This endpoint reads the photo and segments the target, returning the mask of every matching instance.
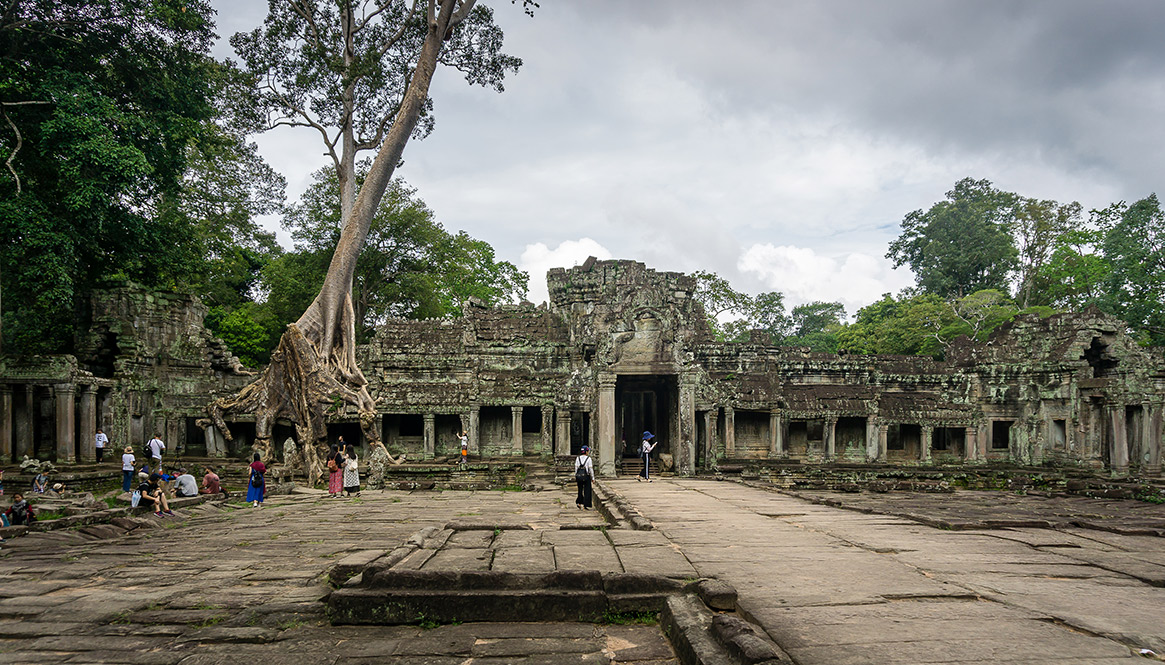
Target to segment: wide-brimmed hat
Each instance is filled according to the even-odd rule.
[[[646,430],[643,434],[643,438],[646,439],[654,438],[654,436],[651,432],[647,431]]]
[[[132,446],[126,446],[123,451],[125,453],[131,453],[134,451],[133,450]]]

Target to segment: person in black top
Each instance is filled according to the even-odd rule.
[[[160,487],[161,475],[157,473],[151,473],[147,480],[139,485],[138,490],[141,494],[139,506],[143,505],[151,507],[157,516],[172,516],[173,512],[169,509],[167,499],[165,494]]]

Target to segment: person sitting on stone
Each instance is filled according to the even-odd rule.
[[[48,475],[40,471],[34,479],[32,487],[32,491],[35,493],[45,493],[48,488]]]
[[[26,501],[21,493],[15,493],[13,496],[13,503],[3,514],[3,520],[4,526],[29,525],[36,519],[35,514],[30,504]]]
[[[225,498],[229,498],[229,494],[225,488],[221,486],[221,482],[220,478],[212,467],[207,467],[202,483],[200,491],[201,494],[217,494],[221,492]]]
[[[179,473],[175,480],[176,490],[175,488],[176,496],[184,498],[189,497],[196,497],[199,493],[199,489],[195,477],[187,472],[186,468],[180,468]]]
[[[146,506],[153,510],[155,515],[161,517],[168,516],[172,516],[173,512],[169,509],[168,502],[165,494],[160,487],[161,475],[154,472],[148,476],[145,482],[141,483],[138,488],[140,495],[139,506]]]

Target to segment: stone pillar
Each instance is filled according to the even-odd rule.
[[[1125,474],[1128,470],[1129,460],[1125,409],[1124,405],[1109,406],[1109,419],[1112,436],[1109,459],[1110,463],[1110,471],[1115,474]]]
[[[770,447],[769,454],[770,458],[779,458],[784,456],[784,444],[782,416],[778,409],[772,409],[770,413]]]
[[[965,448],[964,453],[965,461],[970,462],[974,461],[978,458],[979,438],[979,430],[972,424],[965,428]]]
[[[1149,403],[1145,403],[1142,408],[1141,430],[1142,452],[1143,457],[1139,461],[1143,470],[1146,474],[1153,475],[1159,474],[1161,469],[1160,458],[1160,442],[1154,424],[1154,419],[1158,418],[1156,405]]]
[[[923,425],[920,429],[920,443],[919,460],[924,463],[931,463],[932,455],[933,434],[934,430],[933,426],[927,425]]]
[[[675,451],[675,466],[677,474],[692,475],[695,471],[695,458],[696,420],[694,398],[695,400],[695,385],[683,381],[680,386],[678,422],[678,445]]]
[[[888,431],[889,425],[885,423],[881,423],[878,425],[877,448],[876,462],[885,462],[888,455]]]
[[[865,443],[866,447],[866,456],[867,462],[875,462],[879,460],[880,456],[880,427],[876,419],[872,416],[867,416],[866,421]]]
[[[96,461],[95,442],[95,437],[97,426],[96,401],[95,386],[89,384],[81,387],[80,408],[81,427],[80,432],[81,439],[80,444],[80,461],[90,463]],[[108,450],[110,454],[112,457],[112,450]]]
[[[568,408],[557,411],[557,434],[555,442],[555,455],[565,457],[570,456],[571,413]]]
[[[1149,461],[1146,472],[1159,475],[1162,470],[1162,445],[1163,407],[1162,403],[1149,404],[1151,410],[1147,411],[1145,419],[1148,425],[1146,437],[1146,444],[1149,455]]]
[[[545,405],[541,407],[541,449],[540,453],[543,455],[552,455],[554,451],[553,445],[554,437],[554,430],[553,426],[554,418],[554,407],[549,405]]]
[[[35,387],[30,384],[24,386],[24,401],[23,408],[16,413],[15,434],[14,446],[15,450],[15,461],[19,462],[25,456],[33,456],[34,446]]]
[[[7,464],[12,461],[13,449],[13,409],[12,390],[9,384],[0,385],[0,464]]]
[[[467,432],[469,437],[469,453],[472,455],[480,455],[480,405],[475,404],[470,407],[468,415],[469,424]]]
[[[222,458],[226,456],[227,450],[225,438],[215,425],[211,424],[204,427],[204,435],[207,451],[207,456],[217,458]]]
[[[616,445],[615,418],[615,391],[617,377],[613,374],[607,374],[599,377],[598,406],[598,437],[596,443],[599,465],[598,474],[605,477],[611,477],[616,474],[614,453]]]
[[[710,410],[705,412],[705,429],[706,433],[704,463],[704,469],[710,469],[714,463],[716,447],[716,430],[718,422],[718,409],[714,407]]]
[[[56,399],[56,462],[61,463],[76,463],[75,448],[75,407],[74,398],[75,388],[73,384],[64,383],[54,385],[54,392]]]
[[[735,413],[733,407],[725,406],[725,457],[730,459],[735,456]]]
[[[836,431],[837,417],[826,417],[823,434],[825,450],[825,460],[834,460],[836,457]]]
[[[518,406],[511,407],[512,415],[512,444],[511,455],[517,455],[519,456],[523,454],[523,448],[522,419],[523,407]]]
[[[433,459],[435,455],[436,434],[435,427],[435,414],[426,412],[423,416],[423,455],[424,459]]]

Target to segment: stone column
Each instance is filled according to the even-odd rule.
[[[97,426],[96,401],[95,386],[89,384],[81,387],[80,408],[81,427],[80,432],[81,439],[80,444],[80,461],[90,463],[96,461],[95,442],[95,437]],[[112,456],[112,449],[108,451]]]
[[[1156,405],[1149,403],[1145,403],[1142,408],[1141,430],[1142,452],[1143,458],[1139,461],[1145,473],[1152,475],[1158,475],[1161,469],[1160,458],[1160,442],[1154,424],[1154,419],[1158,418]]]
[[[933,441],[933,435],[934,427],[927,425],[923,425],[920,429],[920,443],[919,460],[924,463],[929,463],[932,457],[932,453],[931,449]]]
[[[15,434],[15,461],[19,462],[25,456],[32,456],[35,448],[33,439],[34,433],[35,403],[35,387],[30,384],[24,386],[25,395],[23,408],[16,413]]]
[[[554,430],[553,426],[554,418],[554,407],[549,405],[543,405],[541,408],[541,449],[540,453],[543,455],[552,455],[554,451],[553,443],[554,439]]]
[[[704,469],[710,469],[714,463],[716,447],[716,431],[718,420],[718,409],[715,407],[705,412],[705,429],[706,433],[704,463]]]
[[[12,461],[13,447],[13,409],[12,390],[9,384],[0,385],[0,464],[7,464]]]
[[[730,459],[735,456],[735,413],[733,407],[725,406],[725,457]]]
[[[516,407],[511,407],[512,417],[512,444],[511,455],[517,455],[519,456],[523,454],[523,448],[522,419],[523,407],[518,406]]]
[[[885,462],[888,455],[888,431],[889,425],[881,422],[878,426],[877,447],[877,452],[876,461],[881,462]]]
[[[1149,460],[1147,471],[1153,474],[1160,474],[1162,470],[1162,448],[1163,406],[1161,402],[1148,405],[1152,409],[1147,414],[1145,419],[1148,424],[1147,439],[1147,449],[1149,453]]]
[[[613,374],[607,374],[599,377],[598,406],[598,437],[596,443],[599,465],[598,474],[605,477],[611,477],[615,475],[615,449],[616,443],[615,420],[615,391],[617,377]]]
[[[555,455],[565,457],[570,456],[571,413],[569,409],[560,409],[557,415],[557,436],[555,442]]]
[[[215,425],[209,424],[204,427],[204,435],[208,457],[221,458],[226,456],[227,451],[225,443],[225,438]]]
[[[834,460],[836,457],[836,431],[837,417],[826,417],[823,434],[825,450],[825,460]]]
[[[971,462],[976,460],[978,451],[979,443],[978,429],[972,424],[965,428],[964,456],[966,462]]]
[[[469,437],[468,445],[470,455],[480,455],[480,405],[475,404],[470,407],[468,415],[469,424],[467,432]]]
[[[73,384],[64,383],[54,385],[54,392],[56,399],[56,462],[61,463],[76,463],[75,448],[75,407],[74,398],[75,388]]]
[[[875,462],[879,460],[880,456],[880,427],[877,420],[872,416],[867,416],[866,421],[865,443],[866,447],[866,458],[868,462]]]
[[[695,386],[688,382],[684,382],[680,384],[678,423],[679,444],[676,448],[675,462],[677,473],[684,475],[692,475],[695,471],[695,457],[696,419],[694,402],[695,396]]]
[[[424,459],[433,459],[435,455],[436,432],[435,431],[435,414],[426,412],[423,416],[423,453]]]
[[[1127,474],[1129,464],[1125,406],[1121,405],[1109,406],[1109,418],[1112,436],[1109,459],[1110,463],[1110,471],[1115,474]]]
[[[778,409],[772,409],[770,413],[770,447],[769,454],[770,458],[779,458],[784,456],[784,441],[782,427],[782,415]]]

